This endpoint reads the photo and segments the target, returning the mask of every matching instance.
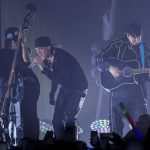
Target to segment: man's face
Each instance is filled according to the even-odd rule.
[[[131,45],[134,46],[138,45],[142,40],[142,36],[137,36],[135,37],[127,33],[127,37]]]
[[[43,60],[49,57],[50,53],[50,47],[38,47],[36,48],[35,49],[37,53],[39,57],[40,56]]]
[[[17,44],[13,39],[11,42],[11,47],[10,48],[15,50],[19,47],[17,47]]]

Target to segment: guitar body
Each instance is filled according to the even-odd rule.
[[[132,68],[139,68],[139,66],[138,62],[133,60],[129,61],[122,61],[116,58],[110,58],[107,60],[108,64],[112,64],[111,65],[119,68],[122,72],[120,76],[115,78],[108,70],[102,71],[101,72],[100,79],[101,77],[101,83],[102,87],[109,91],[117,88],[125,84],[134,84],[136,82],[134,78],[134,74],[133,74],[129,76],[125,76],[123,72],[123,70],[124,70],[129,67]]]

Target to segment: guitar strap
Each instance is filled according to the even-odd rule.
[[[144,53],[144,46],[142,42],[141,42],[139,47],[140,49],[141,62],[141,68],[145,69],[143,68],[145,68],[145,64]]]

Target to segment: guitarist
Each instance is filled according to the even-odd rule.
[[[84,103],[86,97],[88,86],[88,84],[87,79],[83,70],[75,57],[73,56],[65,50],[60,48],[54,47],[49,37],[45,36],[41,36],[35,39],[35,49],[37,53],[38,56],[33,59],[33,63],[37,66],[38,66],[41,71],[41,73],[48,77],[52,82],[51,86],[51,90],[49,95],[50,99],[50,105],[55,105],[55,109],[52,123],[53,125],[55,138],[59,140],[63,140],[64,139],[63,130],[69,128],[73,130],[71,131],[74,131],[72,135],[73,140],[76,140],[78,138],[76,132],[75,132],[77,128],[77,117]],[[56,91],[59,87],[59,91],[57,96]],[[56,95],[56,100],[55,98]]]
[[[11,71],[11,66],[14,54],[18,47],[17,45],[18,37],[21,38],[21,43],[19,47],[19,52],[17,56],[17,60],[16,63],[14,76],[10,95],[10,99],[7,104],[7,112],[5,113],[9,114],[9,120],[10,121],[15,121],[15,123],[17,130],[17,144],[19,143],[21,138],[26,137],[34,139],[38,139],[39,137],[39,123],[36,110],[37,108],[37,101],[39,97],[40,91],[39,81],[31,69],[28,69],[28,65],[30,64],[30,49],[26,47],[26,40],[24,31],[19,32],[19,29],[16,27],[11,27],[7,29],[6,28],[5,35],[4,48],[0,50],[0,77],[1,81],[0,88],[1,94],[0,92],[0,97],[3,98],[4,94],[4,89],[6,88],[10,71]],[[3,103],[3,101],[1,101],[1,106]],[[15,115],[10,115],[14,113],[15,111]],[[16,118],[14,117],[16,114]],[[10,144],[14,144],[14,141],[13,143]]]
[[[140,67],[140,68],[149,67],[150,67],[150,50],[143,44],[142,37],[142,29],[140,25],[136,23],[130,23],[126,29],[125,34],[124,36],[109,43],[102,51],[98,51],[96,57],[96,59],[97,65],[100,71],[107,71],[111,74],[113,78],[117,80],[121,75],[121,68],[120,70],[118,66],[113,65],[113,62],[108,61],[108,57],[109,58],[113,57],[122,61],[128,61],[133,60],[137,61]],[[112,112],[112,127],[113,131],[121,135],[122,137],[123,133],[123,130],[124,126],[122,118],[123,117],[121,111],[119,107],[119,103],[122,102],[124,103],[132,117],[134,121],[137,121],[139,116],[143,114],[147,113],[146,94],[145,82],[150,80],[149,79],[149,75],[148,73],[146,74],[141,74],[135,75],[135,81],[137,81],[130,84],[123,84],[111,90]],[[107,79],[109,83],[111,80]]]

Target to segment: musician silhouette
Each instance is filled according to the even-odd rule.
[[[125,73],[128,73],[128,69],[124,73],[124,68],[129,67],[127,68],[139,69],[143,69],[150,66],[149,62],[150,60],[149,50],[146,46],[142,39],[143,33],[142,28],[139,24],[135,23],[130,23],[126,29],[124,35],[120,38],[114,40],[107,45],[102,51],[98,51],[96,58],[98,67],[101,72],[101,82],[103,87],[111,92],[112,111],[112,130],[118,134],[123,135],[123,131],[124,125],[123,120],[123,116],[119,107],[119,102],[123,102],[127,108],[133,119],[136,122],[139,116],[147,113],[146,92],[145,84],[149,79],[149,69],[146,73],[143,71],[139,72],[135,75],[134,72],[130,75],[125,76]]]
[[[83,70],[78,62],[75,57],[68,53],[67,51],[60,48],[54,47],[50,40],[50,38],[46,36],[41,36],[35,39],[35,49],[38,55],[38,56],[33,59],[33,61],[39,68],[44,75],[45,75],[52,81],[50,94],[49,95],[50,99],[50,103],[51,105],[55,105],[55,109],[52,123],[53,125],[55,138],[61,140],[64,138],[63,132],[64,130],[69,128],[74,129],[74,132],[77,128],[77,124],[76,123],[77,117],[84,103],[86,97],[88,85],[87,79]],[[55,100],[56,89],[57,90],[59,86],[61,86],[59,90],[59,92]],[[74,135],[74,139],[77,139],[77,135],[75,133]]]
[[[20,33],[18,27],[11,27],[7,29],[6,28],[5,35],[4,48],[0,50],[0,66],[1,70],[0,73],[1,85],[0,83],[1,98],[3,98],[5,93],[5,88],[7,88],[8,78],[9,80],[9,75],[12,70],[11,69],[12,62],[14,57],[15,52],[19,47],[19,51],[17,56],[15,70],[12,83],[11,90],[9,97],[7,108],[7,113],[8,127],[10,130],[13,126],[14,127],[13,131],[9,132],[14,134],[10,134],[11,144],[16,145],[20,143],[21,138],[26,137],[32,139],[38,139],[39,137],[39,121],[37,115],[37,101],[39,97],[40,91],[40,87],[39,82],[36,76],[31,69],[27,68],[30,63],[29,51],[30,52],[29,48],[26,48],[25,45],[26,40],[25,39],[25,33],[21,31]],[[18,47],[17,43],[18,39],[18,35],[22,40],[20,46]],[[15,144],[13,138],[16,138]],[[1,101],[1,105],[5,102]],[[16,133],[12,133],[15,131],[16,129]]]

